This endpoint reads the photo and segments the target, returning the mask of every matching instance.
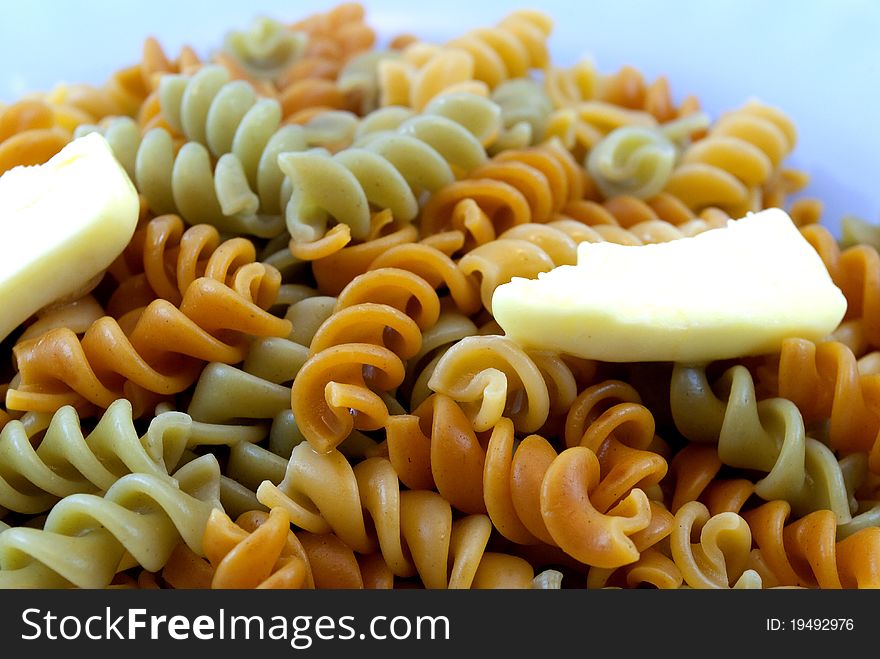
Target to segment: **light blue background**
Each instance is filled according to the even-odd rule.
[[[667,73],[677,99],[693,92],[712,116],[754,97],[783,108],[798,123],[800,140],[789,163],[809,170],[813,179],[807,192],[826,201],[826,221],[835,232],[843,214],[855,214],[875,222],[880,221],[880,4],[874,0],[759,1],[755,0],[667,0],[660,2],[622,0],[570,3],[546,0],[516,3],[449,0],[438,2],[364,0],[370,22],[385,36],[409,31],[429,40],[443,41],[472,27],[493,24],[515,6],[545,9],[556,21],[550,45],[557,63],[571,63],[584,54],[592,57],[601,71],[612,71],[627,63],[639,68],[649,79]],[[154,34],[170,53],[186,42],[203,55],[219,44],[228,29],[247,27],[254,16],[263,14],[289,22],[337,3],[304,0],[124,1],[0,0],[0,101],[12,101],[26,91],[49,89],[57,81],[102,83],[114,70],[138,60],[144,37]]]

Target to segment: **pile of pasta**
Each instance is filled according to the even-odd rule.
[[[73,138],[96,131],[104,135],[139,191],[142,212],[133,240],[85,296],[43,309],[3,342],[3,406],[0,422],[0,588],[867,588],[880,586],[880,260],[869,226],[850,224],[850,245],[823,228],[821,202],[801,195],[809,176],[785,164],[798,139],[794,123],[783,111],[754,99],[713,118],[693,96],[676,102],[665,76],[650,82],[632,66],[606,73],[588,59],[564,66],[550,59],[551,18],[536,10],[515,10],[491,25],[436,44],[406,33],[381,42],[360,5],[347,3],[289,24],[266,17],[228,35],[216,52],[201,58],[191,47],[169,56],[154,38],[144,42],[142,61],[118,71],[103,85],[63,85],[10,104],[0,113],[0,170],[43,162]],[[836,332],[818,344],[791,336],[776,354],[703,364],[613,363],[524,348],[506,337],[492,315],[492,294],[500,284],[574,262],[582,240],[640,244],[683,239],[769,206],[787,210],[848,300],[848,313]]]

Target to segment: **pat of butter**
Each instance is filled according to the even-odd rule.
[[[109,145],[101,135],[93,133],[73,141],[43,165],[15,167],[0,176],[0,339],[4,338],[34,313],[44,307],[81,291],[107,268],[124,249],[133,235],[139,215],[139,199],[135,187],[115,158]]]
[[[727,222],[727,226],[666,243],[632,246],[607,243],[580,243],[577,265],[558,267],[533,279],[516,278],[496,289],[492,301],[493,314],[507,336],[526,347],[548,349],[581,357],[613,362],[650,361],[701,362],[774,352],[786,337],[800,337],[815,341],[824,338],[838,326],[848,306],[840,289],[832,282],[822,260],[782,209],[769,209]]]

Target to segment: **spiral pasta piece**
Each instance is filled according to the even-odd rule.
[[[581,198],[583,194],[583,171],[565,150],[554,142],[540,146],[517,150],[507,150],[495,156],[486,164],[471,172],[468,178],[445,187],[430,198],[423,210],[420,223],[423,230],[433,233],[449,229],[457,229],[465,232],[471,245],[487,242],[506,230],[521,223],[534,222],[539,223],[548,222],[569,202]]]
[[[259,589],[300,588],[315,584],[304,550],[290,529],[290,522],[285,510],[277,508],[267,516],[247,513],[235,522],[218,509],[213,510],[206,526],[203,541],[205,555],[212,568],[211,588],[255,588]]]
[[[298,372],[291,390],[291,408],[305,437],[320,451],[333,449],[354,430],[374,430],[384,425],[388,412],[386,404],[373,388],[388,392],[400,385],[405,375],[404,362],[421,350],[421,332],[431,327],[439,318],[440,304],[434,288],[425,280],[411,272],[396,268],[377,268],[355,278],[337,297],[335,312],[317,330],[311,341],[309,358]],[[365,376],[363,366],[370,366],[370,377]]]
[[[427,384],[443,354],[459,340],[479,333],[479,328],[469,317],[455,310],[441,311],[436,323],[422,333],[422,348],[406,364],[406,375],[404,381],[398,390],[398,397],[404,401],[409,401],[409,408],[414,409],[430,396],[431,392]]]
[[[389,268],[395,268],[408,271],[416,275],[429,284],[435,291],[444,288],[448,290],[449,296],[457,309],[462,313],[470,316],[478,312],[482,305],[476,280],[464,273],[460,267],[446,254],[438,248],[424,243],[404,243],[390,248],[374,259],[369,266],[370,270]]]
[[[363,142],[332,155],[325,150],[311,150],[300,153],[286,152],[278,157],[278,164],[291,183],[292,190],[286,205],[287,228],[294,242],[312,242],[324,236],[332,219],[352,239],[363,240],[368,237],[371,226],[370,207],[389,208],[396,223],[407,223],[415,219],[419,209],[417,197],[423,190],[433,191],[455,180],[457,171],[470,171],[487,159],[484,148],[468,130],[454,121],[438,115],[420,115],[405,121],[393,131],[383,131],[366,137]]]
[[[0,502],[5,508],[19,512],[34,514],[47,510],[60,498],[79,492],[87,493],[106,490],[127,473],[141,473],[163,478],[178,464],[185,448],[199,442],[190,417],[178,412],[169,412],[153,417],[146,432],[140,438],[133,423],[131,403],[121,398],[109,407],[93,429],[86,434],[74,409],[66,406],[55,413],[38,446],[34,448],[25,425],[17,420],[10,421],[0,434]]]
[[[750,526],[742,516],[732,512],[722,512],[712,516],[704,505],[698,502],[689,502],[680,508],[675,517],[675,527],[670,537],[671,556],[688,586],[692,588],[708,589],[749,587],[748,582],[754,582],[754,587],[761,588],[763,583],[759,574],[749,567],[751,558],[752,536]],[[698,532],[699,542],[692,541]]]
[[[710,209],[696,215],[674,196],[663,192],[646,201],[630,195],[619,195],[600,202],[590,199],[575,201],[568,204],[554,223],[570,233],[579,240],[599,241],[604,240],[621,244],[635,245],[668,241],[695,235],[704,231],[725,226],[731,216],[718,209]],[[574,225],[570,222],[559,224],[566,219],[576,221],[587,227]]]
[[[708,131],[705,137],[696,141],[683,153],[681,163],[672,174],[666,186],[666,190],[683,200],[688,206],[697,211],[709,206],[717,206],[737,217],[764,207],[762,189],[780,170],[781,163],[794,147],[796,142],[796,130],[790,119],[779,110],[753,99],[741,107],[722,116]]]
[[[41,529],[17,527],[0,532],[0,588],[36,588],[74,586],[82,588],[102,588],[109,585],[117,571],[135,564],[154,572],[160,570],[181,538],[197,554],[202,554],[202,536],[211,510],[218,506],[219,466],[214,456],[206,455],[187,464],[174,474],[175,482],[147,474],[134,473],[121,477],[101,496],[80,493],[69,495],[54,505]]]
[[[494,27],[472,30],[442,46],[416,42],[403,48],[400,59],[382,61],[379,67],[380,101],[382,105],[404,105],[420,110],[439,94],[454,91],[467,91],[485,94],[506,80],[526,77],[532,69],[543,69],[549,60],[546,41],[552,30],[552,22],[546,15],[534,10],[517,10],[509,14]]]
[[[159,81],[164,75],[171,73],[188,75],[197,71],[204,63],[190,46],[183,46],[176,58],[169,58],[159,41],[153,37],[148,37],[143,41],[140,61],[135,64],[116,70],[102,88],[115,102],[120,110],[119,114],[131,117],[136,117],[141,125],[148,125],[155,117],[159,110],[157,89]]]
[[[851,519],[849,495],[840,465],[831,449],[806,434],[803,418],[793,402],[785,398],[756,399],[753,378],[743,365],[731,366],[712,387],[708,381],[704,367],[676,365],[673,370],[670,397],[673,418],[679,431],[694,442],[717,442],[719,457],[724,464],[768,474],[755,484],[755,493],[766,500],[785,499],[801,515],[820,509],[832,510],[843,524]]]
[[[784,341],[780,352],[777,383],[779,395],[792,401],[809,422],[828,419],[828,437],[831,448],[845,455],[861,451],[869,453],[869,467],[876,474],[880,468],[880,444],[877,439],[880,428],[880,418],[877,405],[880,400],[880,378],[875,374],[861,374],[856,357],[848,347],[837,341],[827,341],[816,344],[806,340],[792,338]]]
[[[591,495],[591,499],[598,508],[604,510],[634,488],[642,490],[654,498],[662,500],[659,484],[667,474],[668,464],[661,451],[666,452],[665,442],[655,433],[656,426],[653,415],[648,408],[641,404],[641,399],[632,387],[620,381],[605,380],[584,389],[572,403],[566,415],[563,435],[567,447],[582,446],[590,448],[597,455],[601,467],[602,483]]]
[[[332,532],[358,554],[372,554],[378,549],[392,573],[403,578],[417,576],[426,588],[469,588],[474,582],[491,533],[491,523],[485,515],[472,515],[453,521],[451,507],[438,493],[425,490],[401,490],[395,471],[387,459],[379,457],[369,458],[352,467],[339,452],[317,453],[305,442],[294,449],[285,478],[277,487],[268,482],[260,486],[257,497],[270,508],[282,507],[287,511],[293,524],[310,532],[320,534]],[[364,511],[371,515],[373,532],[368,532]]]
[[[157,299],[144,308],[132,311],[118,321],[106,316],[93,323],[81,338],[66,328],[54,329],[39,337],[18,343],[14,348],[20,378],[18,384],[7,392],[8,409],[54,411],[64,405],[87,401],[106,409],[117,398],[143,398],[146,393],[168,395],[182,391],[194,382],[205,362],[238,363],[247,354],[248,336],[288,336],[291,324],[266,312],[251,299],[249,290],[243,295],[215,279],[203,276],[189,284],[178,307],[164,299]]]
[[[674,514],[685,504],[694,500],[704,503],[712,515],[722,512],[732,512],[739,513],[754,493],[754,484],[745,478],[727,479],[716,478],[722,467],[722,463],[714,446],[692,443],[679,450],[669,464],[675,479],[670,508]]]
[[[588,101],[602,101],[629,109],[647,112],[659,122],[665,122],[691,114],[700,108],[696,97],[688,96],[676,107],[673,100],[667,76],[660,76],[651,83],[646,82],[641,72],[631,66],[623,66],[616,72],[609,74],[600,72],[591,58],[583,57],[570,67],[550,66],[544,76],[544,86],[555,107],[562,109],[574,107]]]
[[[658,122],[652,115],[645,111],[626,108],[612,103],[600,100],[588,100],[573,106],[555,110],[548,118],[545,128],[545,139],[556,138],[564,145],[579,162],[584,162],[591,150],[614,130],[623,127],[637,127],[654,128]]]
[[[225,232],[241,233],[263,237],[274,237],[285,228],[280,213],[282,176],[274,157],[286,150],[301,150],[307,147],[303,129],[298,126],[286,126],[261,140],[256,136],[248,136],[242,141],[247,147],[222,153],[214,164],[211,154],[201,142],[189,141],[176,150],[172,135],[162,127],[152,128],[142,137],[131,119],[117,116],[104,127],[84,126],[78,129],[77,136],[96,130],[105,134],[118,159],[125,166],[151,210],[158,214],[178,214],[190,224],[208,223]],[[253,121],[263,125],[264,119],[260,118]],[[251,149],[251,153],[245,153],[244,148]]]
[[[553,109],[552,101],[543,89],[540,83],[530,78],[521,77],[502,82],[491,92],[491,98],[500,108],[503,131],[489,148],[495,153],[511,148],[515,149],[538,144],[543,140],[548,119]]]
[[[343,2],[324,12],[315,13],[289,25],[290,29],[307,35],[308,42],[304,55],[304,68],[288,71],[288,79],[296,79],[314,74],[313,66],[328,65],[339,67],[361,53],[369,50],[374,44],[376,37],[374,29],[364,21],[366,13],[363,6],[355,2]]]
[[[819,510],[797,520],[789,521],[791,510],[786,501],[771,501],[743,514],[749,525],[763,563],[776,583],[783,586],[794,586],[829,589],[880,588],[880,575],[873,559],[880,541],[880,529],[873,527],[863,529],[843,539],[838,539],[837,532],[838,526],[834,514],[828,510]]]
[[[151,219],[136,232],[125,251],[111,269],[111,273],[120,280],[120,284],[110,297],[107,313],[117,318],[134,309],[146,305],[158,298],[180,305],[186,290],[201,276],[221,282],[244,297],[252,299],[257,306],[266,309],[273,305],[280,294],[282,276],[274,267],[258,262],[254,244],[249,240],[239,237],[222,240],[216,227],[204,224],[186,228],[180,217],[175,215],[163,215]]]
[[[570,366],[557,355],[544,351],[525,351],[508,338],[496,335],[466,337],[454,345],[440,359],[428,383],[430,390],[448,395],[462,406],[478,432],[490,429],[504,416],[512,419],[517,430],[523,432],[534,432],[540,429],[551,414],[566,411],[577,395],[575,378]]]
[[[365,242],[343,247],[312,262],[312,270],[319,291],[326,295],[335,296],[358,275],[367,271],[373,261],[386,251],[398,245],[416,242],[418,235],[417,227],[408,225],[387,234],[375,237]]]
[[[679,157],[680,145],[688,140],[690,136],[706,127],[709,121],[708,116],[701,112],[651,128],[640,126],[623,126],[612,131],[590,150],[586,163],[588,171],[605,198],[626,194],[645,199],[655,196],[663,190]]]
[[[275,508],[269,513],[257,510],[241,513],[234,522],[219,510],[213,511],[206,527],[204,541],[206,560],[198,556],[181,544],[163,570],[162,577],[171,587],[284,589],[373,588],[391,589],[394,578],[379,554],[358,557],[333,534],[318,535],[304,531],[294,534],[290,527],[289,516],[284,508]],[[195,569],[200,575],[195,581],[190,574]]]

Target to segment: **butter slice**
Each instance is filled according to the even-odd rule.
[[[495,318],[507,336],[527,348],[547,349],[576,356],[612,362],[665,361],[700,363],[777,351],[787,336],[819,341],[839,326],[848,305],[840,289],[833,283],[821,259],[783,210],[769,209],[727,222],[727,226],[671,242],[636,246],[587,242],[579,244],[577,266],[560,266],[533,279],[516,278],[496,289],[491,302]]]
[[[4,338],[34,313],[48,305],[85,291],[125,248],[134,233],[139,215],[139,201],[137,191],[124,170],[115,158],[105,138],[94,133],[74,140],[43,165],[15,167],[0,176],[0,339]]]

